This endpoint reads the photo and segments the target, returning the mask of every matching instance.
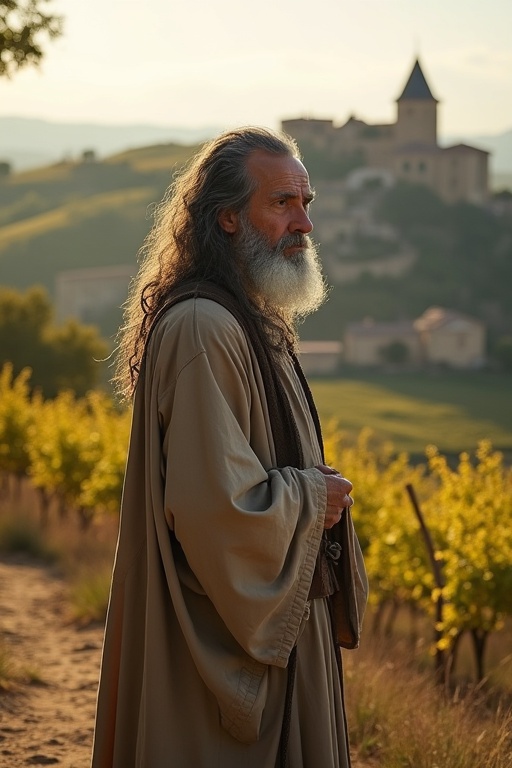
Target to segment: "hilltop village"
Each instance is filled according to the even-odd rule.
[[[313,179],[318,196],[314,211],[315,239],[321,243],[321,251],[328,277],[337,285],[347,287],[364,276],[397,278],[407,274],[417,258],[416,251],[397,229],[376,215],[383,192],[401,182],[425,186],[447,204],[463,202],[481,206],[487,203],[489,186],[488,152],[462,143],[442,148],[438,142],[438,103],[425,77],[420,63],[417,59],[397,101],[396,122],[387,124],[376,124],[351,116],[343,125],[336,125],[333,120],[302,118],[282,120],[282,129],[296,139],[304,155],[306,165],[330,170],[319,175],[325,178]],[[305,366],[312,373],[323,366],[325,373],[342,357],[349,364],[370,366],[385,363],[387,350],[388,361],[403,364],[443,364],[460,368],[479,368],[485,360],[485,329],[482,322],[449,308],[429,307],[421,316],[389,322],[376,322],[371,316],[345,326],[343,344],[319,347],[311,343],[304,343]]]
[[[512,280],[512,199],[488,193],[488,153],[463,144],[442,148],[437,137],[438,101],[417,60],[398,91],[396,121],[379,125],[353,116],[339,126],[335,121],[300,118],[284,120],[281,126],[297,139],[317,195],[312,211],[314,241],[318,243],[328,283],[332,286],[328,302],[301,325],[304,361],[309,373],[338,371],[348,365],[480,368],[502,339],[507,342],[512,326],[509,285]],[[196,147],[168,143],[141,147],[99,160],[93,151],[84,152],[80,161],[69,160],[0,180],[0,201],[3,217],[0,226],[0,283],[22,290],[40,284],[55,303],[58,322],[71,318],[98,326],[104,339],[114,340],[129,282],[137,269],[136,254],[151,224],[151,212],[170,183],[170,170],[181,167]]]
[[[359,172],[353,175],[352,184],[364,183],[371,179],[380,179],[384,185],[394,179],[426,185],[448,204],[462,200],[476,204],[484,203],[488,195],[488,152],[461,143],[448,147],[440,147],[438,142],[437,121],[438,100],[434,97],[422,70],[419,60],[416,61],[401,94],[396,101],[397,107],[396,122],[388,124],[371,124],[352,115],[344,125],[336,126],[332,120],[299,118],[282,120],[282,129],[295,138],[305,154],[312,150],[323,155],[332,162],[344,161]]]

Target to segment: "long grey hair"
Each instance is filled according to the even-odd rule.
[[[135,389],[146,340],[153,321],[172,289],[187,281],[210,281],[232,292],[246,312],[258,323],[274,349],[294,342],[294,332],[278,314],[263,313],[252,301],[243,286],[240,270],[233,257],[233,236],[224,231],[218,221],[221,211],[227,209],[239,212],[244,209],[255,189],[255,182],[246,168],[247,157],[256,150],[301,158],[297,146],[289,136],[258,127],[246,127],[226,132],[204,145],[175,179],[155,211],[153,225],[139,253],[140,267],[137,275],[132,282],[124,309],[124,322],[119,331],[114,384],[121,397],[130,397]]]

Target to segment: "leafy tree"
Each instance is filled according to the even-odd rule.
[[[46,12],[43,7],[49,0],[0,0],[0,75],[9,77],[24,66],[31,65],[38,66],[44,54],[41,41],[45,37],[54,38],[60,35],[62,30],[62,17]]]
[[[406,344],[398,340],[395,340],[380,348],[379,353],[380,357],[383,362],[398,365],[406,363],[409,357],[409,350]]]
[[[493,352],[493,356],[498,362],[502,370],[508,372],[512,372],[512,336],[507,336],[499,339],[496,344]]]
[[[406,233],[416,228],[445,227],[447,220],[447,207],[433,191],[422,185],[417,185],[401,182],[391,189],[387,191],[380,204],[378,211],[379,217],[387,221]]]
[[[40,492],[43,504],[56,497],[63,515],[74,509],[83,526],[87,527],[97,512],[118,512],[125,466],[130,420],[130,411],[116,411],[110,397],[97,392],[89,392],[85,398],[77,398],[69,391],[63,391],[53,400],[47,400],[40,404],[30,433],[29,446],[30,464],[28,471],[34,485]]]
[[[33,414],[31,406],[29,382],[30,374],[30,369],[23,369],[17,377],[13,376],[12,365],[7,364],[0,371],[0,473],[6,477],[13,476],[19,479],[26,474],[30,463],[28,447],[28,435],[33,419]]]
[[[99,362],[106,356],[106,345],[99,337],[95,327],[82,325],[73,319],[69,319],[63,326],[55,327],[48,329],[45,338],[49,351],[50,360],[54,361],[51,370],[47,367],[49,378],[45,390],[53,389],[55,393],[60,390],[70,388],[78,395],[83,395],[97,383],[99,371]]]
[[[73,389],[78,395],[82,395],[97,384],[100,376],[100,366],[98,362],[106,356],[107,348],[94,327],[81,325],[72,319],[62,326],[55,326],[53,308],[45,291],[35,286],[24,294],[12,289],[0,288],[0,365],[10,362],[15,375],[28,365],[32,370],[32,387],[41,389],[46,397],[55,396],[60,389],[66,388]]]
[[[511,614],[512,570],[512,533],[510,523],[512,512],[512,471],[505,465],[502,453],[493,450],[489,440],[482,440],[476,452],[476,462],[472,461],[469,453],[461,453],[457,469],[450,468],[447,459],[431,446],[427,449],[430,471],[439,483],[437,492],[429,496],[424,502],[439,549],[438,556],[443,563],[445,608],[442,626],[444,648],[450,648],[464,632],[469,632],[473,641],[478,681],[484,677],[484,656],[488,638],[491,633],[503,627],[505,618]]]
[[[100,446],[101,438],[96,429],[85,399],[76,399],[71,391],[63,391],[53,400],[45,400],[40,409],[38,418],[29,443],[30,462],[29,473],[36,488],[42,490],[47,497],[55,496],[59,501],[62,512],[72,508],[77,509],[85,525],[91,516],[80,505],[80,497],[83,483],[90,475],[100,456]]]
[[[62,391],[53,399],[43,399],[39,393],[30,394],[30,369],[26,368],[17,377],[13,376],[12,364],[8,363],[0,371],[0,480],[6,490],[11,479],[19,481],[28,476],[39,495],[41,506],[41,520],[44,525],[49,519],[50,503],[55,500],[62,515],[74,511],[85,528],[96,514],[107,512],[116,513],[119,509],[124,474],[131,417],[131,411],[116,409],[112,398],[101,392],[89,391],[85,397],[79,399],[70,390]]]
[[[360,500],[353,508],[354,520],[365,554],[365,561],[371,585],[370,600],[376,608],[378,619],[384,605],[408,605],[430,616],[436,631],[435,650],[453,657],[463,633],[468,633],[473,641],[477,679],[483,678],[486,645],[490,634],[502,628],[512,613],[510,595],[512,591],[512,470],[505,463],[501,453],[493,450],[489,441],[481,441],[474,458],[463,452],[456,469],[432,446],[427,449],[428,468],[410,465],[406,454],[393,458],[393,446],[374,444],[368,431],[362,431],[355,446],[345,446],[342,434],[329,428],[325,437],[326,456],[329,463],[343,468],[343,472],[353,481]],[[426,522],[434,543],[436,560],[441,564],[444,584],[441,591],[444,601],[442,617],[438,619],[435,610],[440,591],[436,584],[417,522],[403,492],[408,484],[417,489]]]
[[[329,152],[318,148],[304,140],[301,144],[301,151],[306,165],[313,180],[339,179],[345,177],[353,170],[365,165],[364,154],[358,150],[352,152],[338,153]]]
[[[22,294],[15,290],[6,288],[0,288],[0,366],[8,362],[12,364],[15,375],[28,366],[32,369],[33,373],[32,381],[39,384],[41,374],[45,366],[45,347],[42,336],[44,331],[52,321],[52,307],[43,289],[34,288]]]
[[[96,512],[102,510],[115,513],[119,511],[124,477],[131,419],[131,412],[127,410],[117,411],[111,398],[96,392],[88,394],[88,402],[90,411],[93,418],[96,432],[101,436],[99,458],[95,463],[89,477],[83,482],[81,490],[80,501],[82,508]]]

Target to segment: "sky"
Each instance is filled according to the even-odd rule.
[[[215,126],[221,128],[252,124],[278,128],[282,119],[297,117],[327,118],[343,124],[351,114],[371,122],[391,122],[395,119],[396,101],[418,55],[434,97],[439,98],[439,132],[450,137],[500,133],[512,127],[512,0],[255,0],[50,0],[47,8],[64,16],[64,36],[46,45],[47,54],[40,68],[21,71],[10,80],[0,79],[0,115],[34,117],[66,122],[141,123],[181,127]]]

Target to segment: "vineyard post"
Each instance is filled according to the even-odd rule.
[[[406,489],[419,522],[431,564],[435,583],[438,590],[438,596],[436,602],[436,610],[434,632],[434,639],[436,646],[436,661],[435,666],[437,678],[441,681],[445,671],[443,651],[439,647],[439,642],[442,637],[442,632],[441,628],[443,617],[443,596],[444,580],[441,568],[441,563],[436,557],[435,550],[431,534],[426,524],[413,486],[410,483],[406,485]]]

